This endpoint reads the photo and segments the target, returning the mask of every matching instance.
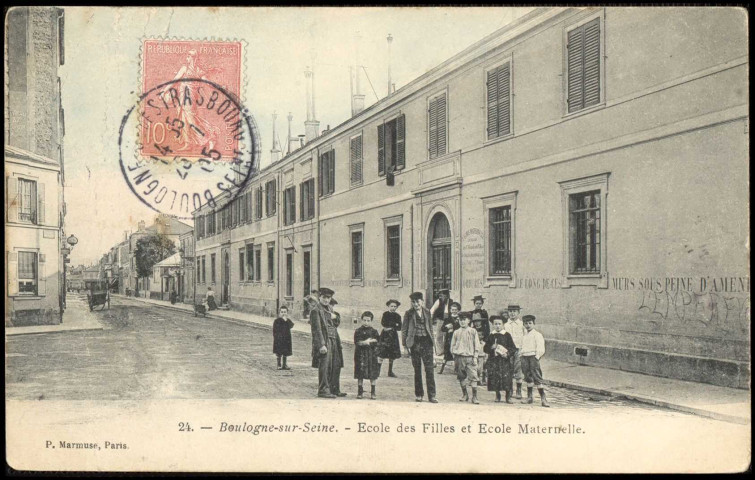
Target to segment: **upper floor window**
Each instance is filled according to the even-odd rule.
[[[263,190],[262,186],[259,186],[256,191],[256,200],[255,198],[256,206],[256,215],[255,215],[258,220],[262,218],[263,206]]]
[[[216,217],[215,212],[211,212],[206,216],[207,220],[206,231],[207,235],[214,235],[216,232],[215,227],[216,229]]]
[[[331,148],[331,150],[325,151],[320,155],[319,166],[319,196],[331,194],[334,192],[335,177],[335,150]]]
[[[276,212],[276,184],[275,180],[271,180],[266,183],[265,191],[266,189],[266,204],[265,202],[266,210],[266,216],[273,216]]]
[[[444,155],[447,151],[447,105],[446,94],[445,92],[430,99],[428,107],[428,130],[429,134],[428,141],[429,158],[434,158]]]
[[[314,179],[310,179],[300,184],[300,217],[302,221],[312,219],[314,216]]]
[[[296,191],[295,186],[291,186],[284,190],[284,225],[290,225],[296,222]]]
[[[388,172],[401,169],[405,167],[405,116],[402,114],[395,118],[378,126],[378,174],[382,176]]]
[[[350,139],[350,182],[352,186],[361,184],[363,180],[363,147],[362,136],[361,134]]]
[[[41,224],[45,222],[45,185],[34,180],[10,176],[7,178],[8,190],[8,221]]]
[[[575,112],[600,103],[601,99],[601,30],[600,18],[598,17],[567,32],[567,99],[568,113]]]
[[[486,78],[487,134],[487,139],[493,139],[511,134],[511,62],[507,62],[486,72]]]

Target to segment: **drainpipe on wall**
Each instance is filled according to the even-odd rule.
[[[316,210],[317,240],[317,290],[321,289],[321,245],[320,241],[321,237],[320,210],[320,203],[319,188],[317,188]],[[316,166],[319,167],[319,152],[319,147],[314,149],[314,161],[316,162]],[[318,167],[317,171],[319,176],[319,169]]]
[[[411,288],[410,293],[414,292],[414,254],[414,214],[413,203],[410,206],[410,262],[410,286]]]

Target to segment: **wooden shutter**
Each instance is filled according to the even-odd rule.
[[[7,179],[7,221],[12,222],[18,222],[18,208],[19,204],[18,191],[18,179],[12,176],[8,176]]]
[[[510,133],[510,63],[506,63],[497,69],[497,112],[498,116],[497,123],[498,130],[496,136],[502,136]]]
[[[405,115],[404,114],[397,116],[396,123],[396,169],[400,169],[405,167]]]
[[[36,255],[37,259],[37,295],[42,296],[46,295],[46,256],[43,254]]]
[[[437,157],[446,154],[447,142],[447,123],[446,108],[447,110],[446,93],[436,99],[437,121]]]
[[[321,197],[325,194],[324,187],[324,182],[325,182],[323,173],[324,171],[324,166],[326,154],[324,153],[319,156],[318,163],[318,196]]]
[[[290,200],[291,222],[292,224],[296,222],[296,191],[295,187],[291,187],[290,192],[290,197],[289,202]]]
[[[40,225],[44,224],[46,220],[45,211],[45,184],[41,182],[37,182],[37,219],[36,223]]]
[[[583,88],[584,80],[584,59],[583,55],[584,35],[584,28],[580,27],[568,32],[567,44],[567,60],[568,64],[567,79],[568,83],[567,96],[568,112],[580,110],[584,104]]]
[[[329,176],[330,176],[328,185],[329,187],[329,193],[333,193],[335,189],[335,149],[331,149],[329,157]]]
[[[377,128],[378,132],[378,172],[379,176],[385,175],[386,171],[385,166],[385,161],[384,128],[384,124],[380,124]]]
[[[429,158],[435,158],[438,154],[438,103],[439,97],[430,101],[428,122],[429,132],[428,144]]]
[[[271,184],[271,194],[272,214],[275,214],[277,210],[277,188],[276,181],[272,179]]]
[[[488,140],[498,136],[498,69],[495,69],[487,72],[487,128]]]
[[[299,207],[300,215],[299,213],[301,221],[306,219],[305,212],[305,188],[306,182],[302,182],[300,185],[300,193],[299,197],[300,203],[299,201],[300,209]]]
[[[584,79],[584,90],[583,94],[584,108],[600,103],[600,28],[599,17],[584,25],[584,52],[583,57],[584,71],[583,75]]]
[[[313,218],[314,216],[315,205],[314,198],[314,180],[310,178],[309,182],[308,195],[308,218]]]
[[[357,184],[362,182],[362,135],[351,139],[350,144],[350,177],[351,184]]]
[[[7,261],[6,265],[7,279],[8,282],[7,287],[8,296],[14,296],[18,294],[18,253],[9,251],[7,253]],[[13,179],[14,181],[17,179]]]

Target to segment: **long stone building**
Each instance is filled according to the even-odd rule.
[[[60,323],[65,305],[64,259],[61,250],[65,245],[64,221],[65,211],[63,192],[64,177],[63,154],[64,121],[58,68],[64,63],[64,14],[62,9],[49,7],[13,7],[6,15],[4,106],[5,240],[6,280],[5,324],[15,326]]]
[[[495,312],[514,302],[537,318],[551,358],[748,389],[750,375],[749,224],[748,188],[749,124],[747,14],[738,8],[539,8],[485,38],[332,129],[318,134],[312,97],[305,145],[260,171],[231,206],[216,212],[204,208],[195,212],[197,292],[212,286],[218,299],[235,309],[271,316],[283,302],[300,315],[303,297],[314,287],[333,287],[347,329],[363,310],[381,312],[387,299],[398,298],[407,305],[410,292],[420,290],[431,300],[442,287],[469,309],[473,295],[483,294],[487,310]]]

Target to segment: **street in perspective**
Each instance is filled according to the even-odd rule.
[[[751,456],[751,330],[749,252],[749,77],[747,12],[736,7],[594,7],[251,8],[196,8],[14,7],[6,11],[5,138],[6,229],[5,379],[9,465],[16,471],[391,472],[457,473],[736,472],[748,469]],[[468,442],[472,456],[446,448]],[[508,464],[495,463],[504,449]]]

